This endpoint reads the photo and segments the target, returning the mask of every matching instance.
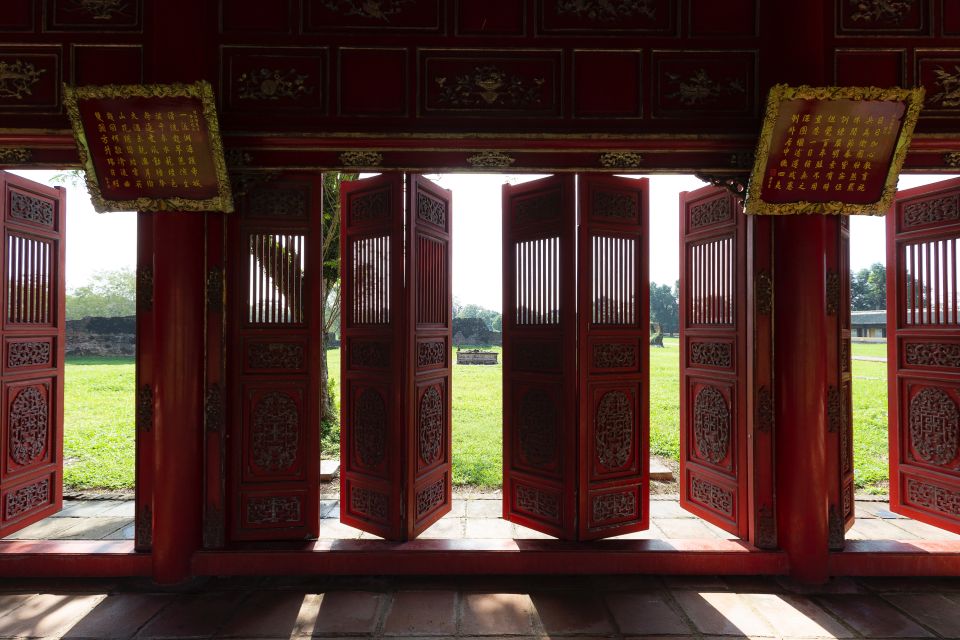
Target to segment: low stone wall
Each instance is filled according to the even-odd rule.
[[[498,364],[498,352],[494,351],[481,351],[467,350],[463,351],[459,350],[456,352],[457,358],[457,364],[466,365],[494,365]]]
[[[66,322],[66,343],[65,348],[66,356],[134,356],[136,341],[136,316],[124,317],[86,317],[80,320],[71,320]]]

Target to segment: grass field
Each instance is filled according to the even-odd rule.
[[[134,486],[134,367],[132,358],[85,358],[68,360],[66,365],[65,404],[65,485],[74,488],[121,488]],[[453,479],[455,483],[492,487],[500,485],[502,476],[502,366],[453,366]],[[856,483],[866,491],[885,492],[887,477],[886,363],[853,360],[854,456]],[[679,457],[679,341],[665,337],[663,349],[651,349],[650,436],[652,454],[675,459]],[[874,357],[885,355],[885,345],[853,344],[853,354]],[[328,351],[328,366],[339,397],[339,349]]]

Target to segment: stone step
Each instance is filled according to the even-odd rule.
[[[667,482],[672,482],[674,479],[673,473],[671,469],[657,459],[650,459],[650,481]]]
[[[338,473],[339,472],[340,464],[339,460],[334,460],[321,460],[320,471],[320,482],[331,482]]]

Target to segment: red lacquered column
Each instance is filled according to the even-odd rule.
[[[805,582],[822,582],[827,579],[828,541],[828,483],[826,430],[828,317],[826,311],[825,288],[827,243],[836,236],[837,219],[831,216],[784,216],[775,220],[775,306],[776,464],[777,524],[780,544],[789,556],[791,576]]]

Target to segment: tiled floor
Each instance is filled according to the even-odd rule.
[[[61,512],[8,537],[7,539],[132,539],[134,534],[133,518],[134,508],[133,501],[66,501]],[[463,538],[545,538],[549,537],[527,528],[507,522],[500,518],[501,502],[498,494],[471,494],[453,499],[453,511],[422,534],[422,538],[458,539]],[[886,540],[939,539],[960,540],[960,536],[889,512],[887,502],[856,501],[857,522],[846,535],[847,539],[875,539]],[[730,538],[734,536],[698,518],[681,508],[676,499],[651,499],[651,527],[646,531],[620,537],[632,539],[683,539]],[[339,523],[339,501],[331,498],[321,502],[321,539],[366,539],[375,537]]]
[[[557,637],[710,639],[753,638],[960,638],[960,579],[839,579],[815,589],[783,579],[662,576],[550,576],[546,577],[423,578],[296,578],[202,579],[174,589],[162,589],[142,580],[102,581],[0,581],[0,638],[257,638],[364,637],[553,638]]]

